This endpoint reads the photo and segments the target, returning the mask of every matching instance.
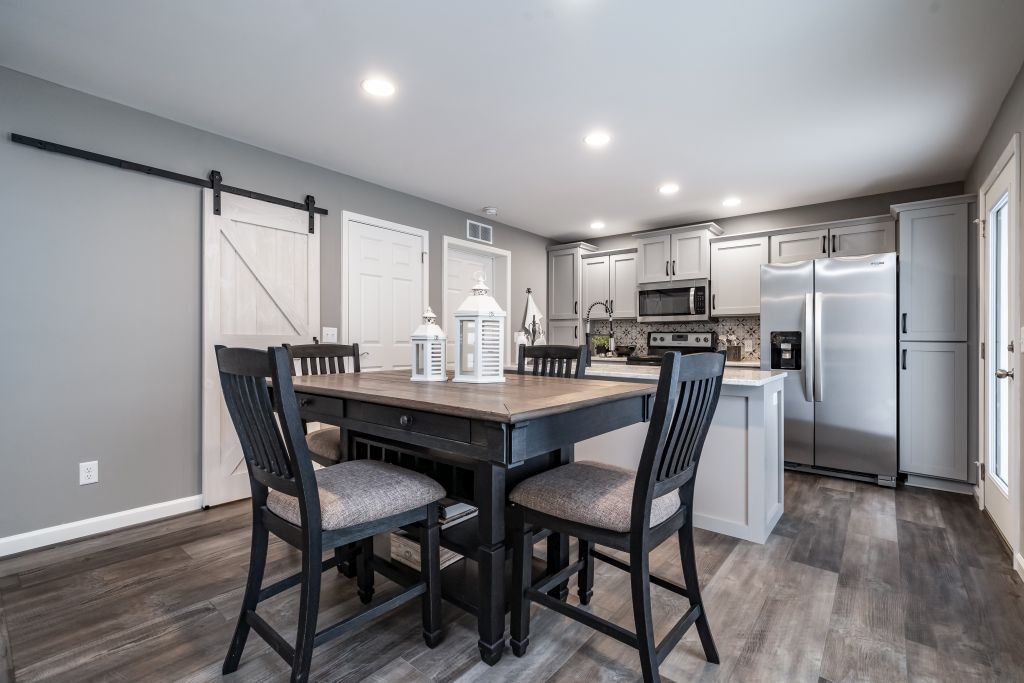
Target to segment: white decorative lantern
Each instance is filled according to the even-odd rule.
[[[456,329],[456,357],[455,382],[485,383],[504,382],[505,313],[488,293],[488,288],[481,276],[471,293],[455,313]]]
[[[446,337],[443,329],[436,325],[436,316],[429,306],[423,315],[423,323],[413,333],[411,337],[412,361],[412,381],[446,381]]]

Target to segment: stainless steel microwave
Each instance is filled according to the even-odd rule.
[[[660,283],[638,284],[638,322],[671,322],[706,321],[710,319],[708,304],[709,281],[705,279],[697,279]]]

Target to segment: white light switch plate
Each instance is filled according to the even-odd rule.
[[[322,331],[321,340],[324,343],[337,343],[338,337],[337,328],[333,327],[322,327]]]

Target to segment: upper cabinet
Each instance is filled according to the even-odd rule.
[[[612,311],[612,316],[616,319],[635,318],[637,305],[637,253],[634,249],[602,254],[584,255],[582,259],[583,285],[583,294],[581,300],[581,314],[585,315],[588,308],[596,302],[604,302]],[[590,313],[591,320],[608,320],[607,312],[602,306],[595,306]]]
[[[548,248],[548,318],[553,319],[578,319],[580,315],[580,303],[582,267],[581,261],[582,255],[596,250],[595,246],[581,242]]]
[[[814,226],[791,232],[770,236],[770,263],[783,263],[842,256],[858,256],[877,253],[888,253],[896,250],[896,231],[894,221],[888,217],[876,217],[861,220],[843,221],[826,225]]]
[[[642,284],[708,278],[710,277],[710,259],[709,242],[711,237],[722,234],[721,228],[712,222],[686,227],[636,235],[637,239],[637,282]]]
[[[967,200],[942,206],[898,209],[899,253],[900,259],[899,282],[899,327],[901,341],[968,341],[969,271],[969,209]]]
[[[712,242],[710,249],[711,281],[711,316],[722,316],[760,315],[760,266],[769,262],[769,236],[751,238],[731,239]]]

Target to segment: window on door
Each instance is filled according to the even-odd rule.
[[[990,291],[992,295],[992,327],[991,334],[994,365],[998,368],[1012,367],[1010,345],[1012,337],[1010,327],[1010,295],[1009,194],[1004,194],[988,214],[991,242],[991,254]],[[992,383],[993,392],[992,401],[994,424],[993,434],[991,474],[1004,489],[1008,487],[1009,475],[1010,436],[1009,431],[1010,410],[1009,383],[997,381]]]

